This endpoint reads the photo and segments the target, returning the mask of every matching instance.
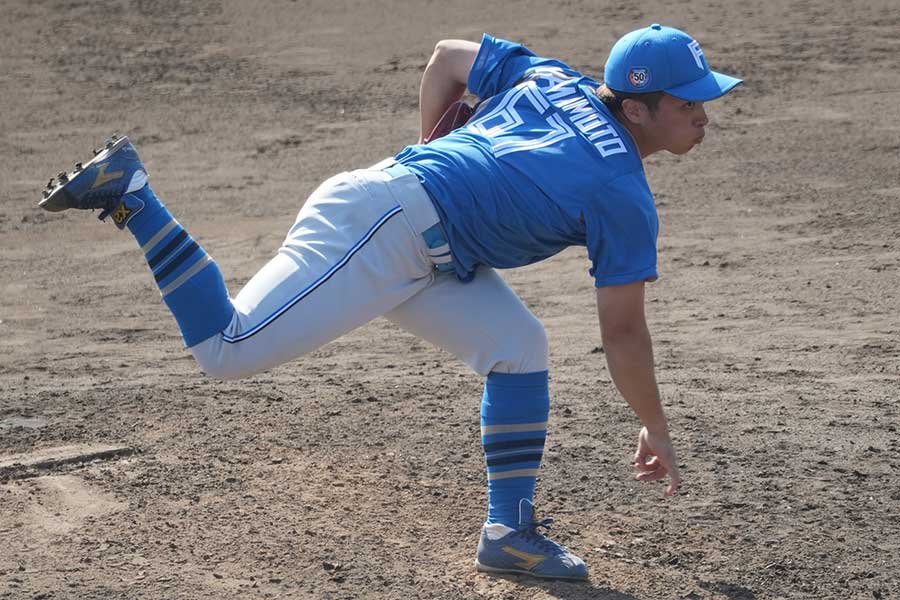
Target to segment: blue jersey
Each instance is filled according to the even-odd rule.
[[[396,158],[415,173],[431,197],[442,220],[460,279],[470,278],[478,264],[504,269],[530,264],[553,255],[570,246],[586,246],[592,265],[591,271],[597,287],[655,279],[658,218],[637,147],[629,135],[592,91],[600,84],[556,60],[538,57],[522,45],[485,35],[469,77],[468,88],[483,100],[467,125],[427,145],[407,146]]]

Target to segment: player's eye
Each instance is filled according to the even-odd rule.
[[[689,110],[693,110],[696,106],[696,103],[693,101],[687,101],[684,107]]]

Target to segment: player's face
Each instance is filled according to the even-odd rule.
[[[702,102],[688,101],[665,94],[660,101],[658,108],[650,115],[656,126],[656,132],[659,137],[658,144],[660,148],[678,155],[687,153],[696,145],[701,143],[705,134],[705,126],[709,122]]]

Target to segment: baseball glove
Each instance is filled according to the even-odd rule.
[[[424,143],[427,144],[434,140],[444,136],[465,124],[473,114],[474,110],[467,102],[460,100],[455,102],[447,109],[433,129],[431,133],[424,139]]]

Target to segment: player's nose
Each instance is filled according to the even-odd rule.
[[[695,126],[700,128],[704,127],[708,124],[709,120],[704,107],[703,103],[698,103],[696,111],[695,122]]]

